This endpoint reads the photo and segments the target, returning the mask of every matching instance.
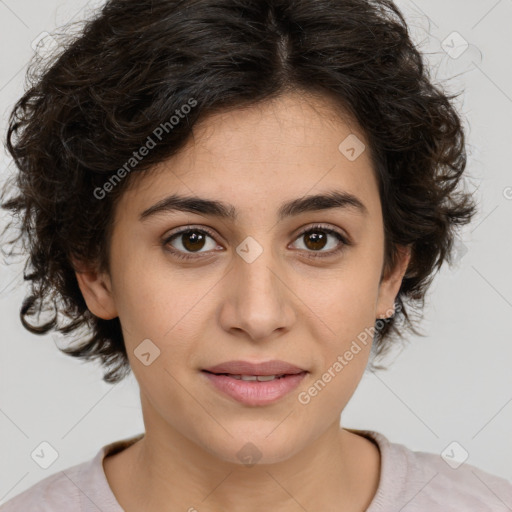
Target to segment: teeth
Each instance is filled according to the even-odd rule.
[[[273,380],[277,378],[278,377],[274,375],[272,376],[258,376],[257,379],[259,381],[268,381]]]
[[[251,381],[270,381],[282,376],[274,375],[263,376],[243,375],[231,375],[229,376],[238,380]]]

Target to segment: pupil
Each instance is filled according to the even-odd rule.
[[[305,245],[309,247],[308,248],[317,250],[322,248],[325,247],[326,239],[326,234],[318,231],[311,234],[307,235],[306,234],[306,239],[313,242],[309,245],[307,241]]]
[[[195,231],[191,231],[183,234],[184,240],[183,246],[189,251],[193,251],[201,249],[204,245],[205,238],[203,234]]]

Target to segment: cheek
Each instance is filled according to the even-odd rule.
[[[307,276],[296,282],[295,291],[299,297],[304,297],[305,311],[312,313],[312,319],[316,321],[322,331],[320,339],[325,338],[331,340],[330,344],[339,345],[345,340],[356,336],[360,331],[373,324],[378,293],[378,281],[379,273],[372,266],[354,265],[349,265],[345,267],[331,272],[327,275],[311,277]]]
[[[358,268],[350,268],[336,274],[316,288],[302,291],[308,298],[307,302],[308,308],[314,312],[312,324],[316,325],[317,332],[313,335],[321,355],[320,380],[318,386],[321,390],[322,397],[317,402],[319,407],[332,407],[337,408],[344,405],[355,390],[365,370],[371,350],[375,321],[375,309],[378,292],[378,274],[373,267],[366,268],[362,266]]]
[[[326,358],[326,363],[323,369],[300,390],[296,398],[297,402],[297,413],[295,418],[300,420],[301,424],[307,426],[309,430],[322,431],[324,425],[339,422],[339,418],[355,391],[364,373],[368,358],[368,349],[362,347],[359,353],[352,355],[352,359],[348,361],[342,359],[343,363],[337,361],[338,355],[343,358],[344,350],[336,350]]]
[[[160,249],[152,247],[151,250],[136,249],[127,252],[126,243],[121,242],[113,253],[113,279],[114,297],[121,323],[128,333],[138,338],[154,337],[157,341],[170,336],[175,329],[187,321],[188,316],[194,313],[194,307],[205,294],[208,289],[207,282],[192,278],[192,273],[172,267],[161,253],[156,258],[154,252]]]
[[[169,364],[168,355],[163,353],[150,367],[143,367],[139,366],[133,370],[140,389],[144,415],[146,424],[156,425],[163,419],[166,424],[171,425],[186,437],[191,438],[198,437],[196,429],[215,430],[216,426],[209,416],[198,401],[194,399],[194,387],[190,385],[179,371],[178,367]],[[180,354],[173,353],[173,357],[179,358]]]

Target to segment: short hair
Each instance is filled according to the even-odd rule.
[[[31,333],[44,334],[52,330],[79,334],[75,343],[59,349],[73,357],[101,360],[104,382],[118,383],[130,370],[119,318],[105,320],[91,314],[80,291],[71,259],[97,264],[100,270],[108,270],[114,208],[130,181],[177,153],[188,140],[196,123],[212,113],[259,104],[293,90],[329,97],[360,126],[368,142],[374,170],[377,176],[384,223],[386,269],[396,261],[398,244],[411,245],[412,257],[395,301],[395,315],[375,324],[373,347],[376,361],[386,353],[392,343],[407,331],[422,335],[417,329],[428,287],[445,259],[450,261],[457,225],[467,224],[477,209],[470,194],[458,188],[466,165],[464,128],[450,96],[432,81],[421,54],[412,41],[403,14],[390,0],[110,0],[42,67],[31,62],[29,87],[11,111],[5,144],[16,165],[16,194],[1,205],[16,214],[22,221],[9,245],[22,241],[28,254],[23,276],[31,285],[19,312],[22,323]],[[127,169],[126,163],[150,136],[156,144],[144,159]],[[43,324],[29,324],[26,318],[51,310],[54,316]],[[111,182],[108,195],[103,185]]]

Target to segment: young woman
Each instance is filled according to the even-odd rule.
[[[450,255],[456,227],[470,221],[476,209],[471,196],[457,189],[465,168],[464,132],[449,98],[429,81],[421,56],[410,40],[404,18],[390,0],[111,0],[42,72],[17,104],[11,116],[6,144],[18,167],[16,196],[4,200],[3,207],[22,218],[18,239],[26,241],[32,288],[20,311],[24,325],[33,332],[81,333],[65,352],[76,357],[101,360],[107,383],[119,382],[131,369],[139,383],[145,433],[101,447],[94,459],[48,477],[3,505],[2,511],[192,512],[277,510],[281,512],[506,511],[512,506],[512,483],[466,464],[455,469],[438,455],[412,451],[377,432],[342,428],[339,419],[368,365],[384,354],[395,338],[414,328],[409,308],[421,305],[434,273]],[[41,326],[26,320],[55,303],[55,318]]]

